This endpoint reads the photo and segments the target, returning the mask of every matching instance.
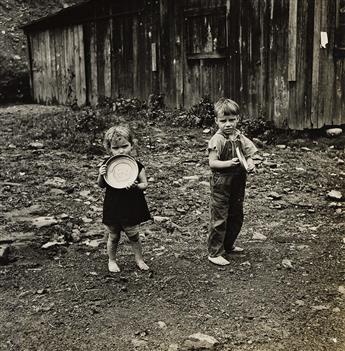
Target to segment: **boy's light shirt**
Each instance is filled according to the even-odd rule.
[[[258,150],[252,141],[248,138],[243,135],[240,131],[236,129],[235,133],[227,137],[224,133],[219,130],[212,136],[208,143],[208,152],[213,151],[217,151],[217,156],[219,160],[224,161],[229,160],[237,156],[235,151],[233,147],[230,148],[229,145],[233,146],[232,145],[234,142],[239,141],[245,158],[249,158],[258,151]],[[231,143],[227,143],[228,140]]]

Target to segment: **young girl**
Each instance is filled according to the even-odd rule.
[[[148,184],[144,167],[140,162],[136,161],[139,169],[139,174],[136,181],[130,186],[124,189],[117,189],[113,188],[105,182],[104,176],[107,170],[107,167],[104,162],[99,169],[98,184],[101,187],[106,189],[103,207],[103,222],[107,228],[109,233],[107,243],[107,251],[109,259],[108,266],[110,272],[121,272],[116,260],[116,253],[122,230],[126,233],[130,241],[137,265],[142,270],[148,270],[149,268],[144,261],[142,254],[142,249],[139,234],[139,224],[148,220],[151,218],[143,192],[147,187]],[[106,132],[104,140],[104,146],[107,152],[113,156],[118,155],[130,155],[133,145],[133,137],[129,128],[122,126],[116,126],[111,128]]]

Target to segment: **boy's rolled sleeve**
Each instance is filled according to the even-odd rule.
[[[221,152],[224,144],[222,140],[223,139],[221,135],[217,134],[216,134],[209,140],[208,145],[208,153],[210,153],[210,151],[216,151],[218,157],[220,157]]]
[[[252,157],[258,150],[254,143],[248,138],[243,135],[241,135],[241,139],[242,147],[245,158]]]

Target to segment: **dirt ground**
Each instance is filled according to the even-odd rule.
[[[152,270],[141,273],[136,267],[125,237],[119,248],[120,275],[107,272],[107,259],[103,237],[105,233],[101,223],[102,191],[94,184],[102,156],[86,155],[52,148],[50,144],[22,138],[14,126],[14,120],[31,118],[55,107],[29,105],[0,108],[1,137],[1,190],[0,245],[9,247],[9,262],[0,266],[0,350],[188,350],[194,348],[184,343],[189,336],[199,332],[218,339],[214,350],[296,351],[345,350],[345,271],[344,260],[345,238],[345,203],[328,197],[329,191],[336,190],[345,193],[344,138],[291,139],[274,146],[262,145],[257,159],[258,173],[249,176],[245,204],[245,223],[238,242],[246,251],[242,254],[231,255],[231,266],[220,268],[208,263],[206,248],[208,219],[209,173],[205,148],[210,135],[201,129],[186,129],[154,123],[131,123],[138,137],[138,157],[146,167],[149,180],[147,199],[155,222],[144,224],[142,234],[145,259]]]

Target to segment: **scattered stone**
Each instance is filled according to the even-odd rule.
[[[341,200],[342,198],[343,197],[341,192],[336,190],[333,190],[327,193],[327,198],[334,200]]]
[[[282,260],[282,265],[284,268],[291,269],[293,268],[291,260],[285,258],[285,259]]]
[[[205,134],[209,134],[211,130],[207,128],[203,130],[204,135]]]
[[[258,233],[254,233],[252,239],[252,240],[256,240],[263,241],[267,240],[267,237],[265,235]]]
[[[340,136],[338,135],[342,134],[342,129],[340,128],[329,128],[331,129],[327,129],[326,132],[327,136],[333,137],[336,136]]]
[[[159,328],[164,329],[168,328],[167,327],[166,323],[162,321],[158,321],[157,323],[159,327]]]
[[[296,300],[296,302],[295,303],[299,306],[304,306],[305,304],[306,303],[302,300]]]
[[[279,144],[275,146],[278,148],[281,149],[286,149],[287,146],[283,144]]]
[[[332,312],[337,313],[339,313],[341,311],[339,307],[336,307],[332,309]]]
[[[9,263],[9,259],[10,247],[9,245],[1,245],[0,248],[0,265],[5,265]]]
[[[40,289],[35,292],[39,295],[40,295],[44,294],[48,292],[47,289],[43,288],[44,289]]]
[[[282,198],[282,195],[281,195],[276,192],[270,192],[268,195],[268,197],[272,198],[274,200],[278,200]]]
[[[102,239],[97,239],[91,240],[87,239],[84,243],[85,245],[95,248],[99,247],[100,244],[103,243],[104,240]]]
[[[146,347],[147,345],[147,341],[138,339],[132,339],[131,341],[133,346],[136,348]]]
[[[57,224],[59,222],[54,218],[56,217],[38,217],[32,220],[32,224],[38,228],[49,227]]]
[[[339,286],[338,288],[338,292],[345,296],[345,286]]]
[[[321,305],[317,305],[315,306],[311,306],[312,309],[319,311],[323,310],[327,310],[330,308],[327,306]]]
[[[90,223],[94,221],[92,219],[85,216],[80,219],[84,222],[82,223]]]
[[[301,147],[302,152],[303,151],[308,151],[306,152],[311,151],[311,149],[307,147]]]
[[[29,144],[29,147],[35,149],[40,149],[44,148],[44,144],[39,142],[33,142]]]
[[[345,163],[345,161],[341,159],[338,158],[337,160],[337,164],[340,165],[344,165]]]
[[[71,238],[73,242],[79,242],[81,239],[81,234],[79,230],[77,229],[73,229],[72,231]]]
[[[157,216],[153,216],[153,219],[154,223],[163,223],[169,221],[170,219],[169,217]]]
[[[88,190],[84,190],[80,192],[80,194],[79,192],[80,196],[84,197],[88,197],[89,196],[91,192]]]
[[[14,211],[4,213],[3,216],[8,219],[16,217],[19,217],[15,219],[18,220],[23,219],[21,220],[25,221],[28,219],[25,217],[34,214],[38,214],[42,213],[42,208],[38,205],[31,205],[33,206],[22,208],[23,209],[13,210]],[[30,220],[31,222],[31,217]]]
[[[46,249],[56,246],[63,245],[67,243],[63,241],[57,241],[56,240],[48,242],[41,246],[41,248]]]
[[[195,175],[191,176],[184,176],[183,179],[193,181],[197,181],[201,178],[199,176]]]
[[[62,219],[68,219],[69,217],[69,215],[65,213],[62,213],[59,217]]]
[[[170,344],[168,350],[169,351],[178,351],[179,349],[179,345],[177,344]]]
[[[49,191],[54,195],[64,195],[65,193],[66,192],[60,189],[56,189],[54,188]]]
[[[51,187],[60,189],[64,188],[66,184],[66,180],[59,177],[53,177],[53,179],[48,180],[43,184],[46,185],[51,186]]]
[[[243,262],[239,265],[246,267],[251,267],[251,263],[248,261],[244,261],[246,262]]]
[[[206,349],[211,350],[219,343],[218,340],[211,336],[204,334],[200,333],[196,333],[191,335],[184,341],[184,346],[191,350]]]

